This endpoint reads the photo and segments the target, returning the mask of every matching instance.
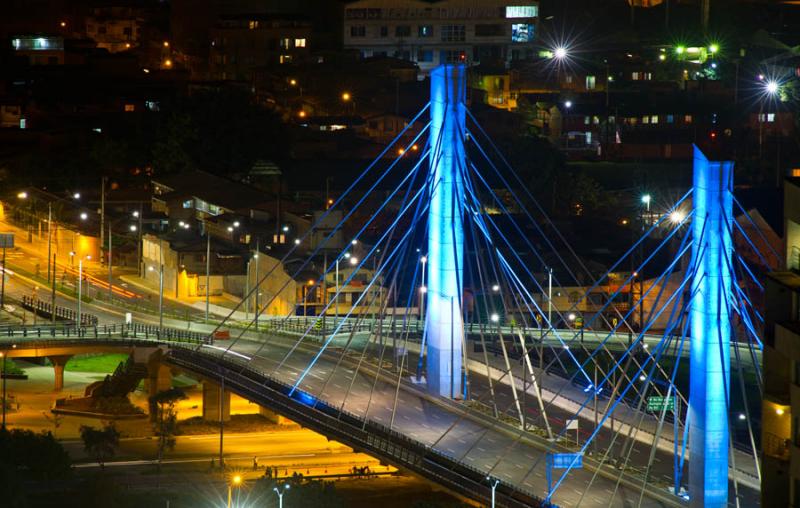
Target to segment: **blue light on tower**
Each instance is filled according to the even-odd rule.
[[[431,179],[427,265],[427,312],[426,316],[427,352],[427,383],[429,392],[452,399],[461,396],[462,388],[463,323],[461,309],[461,301],[463,274],[463,219],[465,154],[463,141],[466,113],[465,105],[466,73],[464,65],[442,65],[431,72],[430,137],[431,152],[429,158]]]
[[[694,147],[694,181],[693,258],[698,267],[692,282],[692,289],[697,292],[691,303],[690,380],[689,439],[690,454],[689,489],[691,507],[722,508],[728,506],[728,463],[729,441],[728,414],[731,327],[725,299],[729,296],[731,288],[730,262],[732,250],[732,243],[728,228],[730,224],[732,209],[732,185],[733,163],[708,161],[702,152]]]

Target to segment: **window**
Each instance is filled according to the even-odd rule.
[[[586,90],[594,90],[596,86],[596,77],[592,75],[587,75],[585,81],[585,86]]]
[[[411,27],[408,25],[398,25],[395,29],[395,36],[400,37],[409,37],[411,34]]]
[[[259,26],[259,21],[254,20],[250,20],[248,24],[248,28],[251,30],[257,29]]]
[[[653,115],[652,117],[651,115],[651,124],[658,124],[659,122],[659,118],[657,115]]]
[[[590,116],[585,116],[584,119],[584,123],[585,125],[589,125],[591,121],[591,120]]]
[[[380,26],[379,33],[381,38],[385,38],[388,37],[388,27],[386,26]]]
[[[124,107],[124,111],[127,112],[134,112],[135,110],[135,105],[133,104],[125,104]]]
[[[279,60],[280,64],[288,64],[292,62],[292,56],[290,55],[280,55]]]
[[[573,77],[571,74],[567,74],[566,76],[565,74],[565,83],[570,84],[573,82]]]
[[[684,123],[689,124],[691,124],[693,120],[692,115],[685,115],[684,118]]]
[[[674,123],[674,115],[670,115],[672,114],[666,116],[666,121],[669,125],[670,124]]]
[[[280,41],[280,48],[285,49],[287,49],[291,48],[292,39],[286,38],[282,38]]]
[[[465,41],[465,25],[443,25],[441,28],[441,41],[446,42],[461,42]]]
[[[304,38],[297,38],[294,40],[294,44],[296,48],[305,48],[306,46],[306,39]]]
[[[593,116],[592,119],[592,123],[595,125],[599,125],[600,121],[600,118],[597,116]]]
[[[530,42],[534,40],[534,34],[535,26],[532,24],[512,24],[512,36],[511,38],[512,42]]]
[[[506,6],[505,13],[505,18],[532,18],[538,16],[538,6],[534,5],[528,6]]]
[[[586,132],[585,133],[585,142],[588,146],[589,145],[592,143],[592,132],[588,131]]]
[[[642,119],[642,123],[645,124],[649,124],[650,122],[650,117],[648,116],[643,116]]]
[[[475,24],[475,35],[479,37],[490,36],[503,36],[505,32],[504,25],[500,24]]]
[[[353,37],[365,37],[366,35],[366,27],[362,25],[356,25],[350,27],[350,36]]]
[[[420,62],[433,62],[433,51],[429,50],[422,50],[418,52],[418,59],[416,59]]]
[[[187,200],[186,200],[182,203],[182,207],[185,209],[189,209],[193,208],[193,200],[191,199]]]
[[[418,35],[421,39],[422,38],[432,37],[433,33],[433,26],[431,25],[420,25],[418,28]]]

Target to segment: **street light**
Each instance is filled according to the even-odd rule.
[[[419,304],[420,308],[419,313],[419,320],[421,321],[424,316],[424,309],[425,297],[421,296],[427,293],[427,288],[425,279],[426,277],[426,264],[428,260],[426,255],[420,256],[420,261],[422,265],[422,272],[421,279],[422,283],[420,289],[420,297]]]
[[[28,193],[24,191],[22,191],[17,194],[17,198],[22,199],[27,199],[28,195]]]
[[[240,475],[236,475],[231,478],[230,484],[229,482],[228,487],[228,499],[227,508],[231,508],[232,498],[232,491],[233,487],[239,487],[242,483],[242,478]],[[237,489],[237,506],[238,504],[238,495],[239,491]]]
[[[561,60],[565,59],[568,55],[568,52],[566,48],[562,47],[557,47],[553,52],[554,58]]]
[[[486,479],[489,483],[491,487],[491,508],[495,508],[496,494],[496,489],[499,483],[499,479],[493,479],[487,475]]]
[[[288,484],[283,484],[283,491],[280,490],[276,487],[272,488],[278,496],[279,500],[279,508],[283,508],[283,504],[282,500],[283,496],[286,492],[285,491],[290,489],[290,485]]]
[[[773,96],[779,92],[780,86],[778,82],[773,80],[770,80],[766,82],[764,86],[767,93],[768,94]]]
[[[81,212],[80,215],[80,219],[85,221],[86,220],[88,219],[88,214],[85,212]]]
[[[79,192],[75,192],[73,195],[73,197],[75,200],[79,200],[81,198],[81,194]]]
[[[564,102],[564,106],[568,109],[572,107],[573,104],[572,101],[568,100]]]

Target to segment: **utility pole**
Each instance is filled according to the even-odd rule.
[[[108,298],[109,304],[112,300],[112,280],[113,276],[112,271],[112,230],[111,225],[109,222],[108,231]]]
[[[164,288],[163,283],[164,267],[163,244],[161,239],[159,237],[159,257],[160,261],[159,278],[159,328],[163,328],[163,306]]]
[[[142,277],[142,223],[143,219],[142,218],[143,209],[142,204],[140,201],[137,217],[138,221],[137,230],[137,273],[139,277]]]
[[[53,275],[51,287],[51,323],[54,325],[56,321],[56,267],[56,254],[53,254],[52,259],[52,275]],[[50,260],[48,260],[48,265],[50,264]]]
[[[701,0],[701,22],[702,28],[704,33],[707,33],[708,29],[710,13],[710,0]]]
[[[209,322],[210,292],[210,235],[206,227],[207,246],[206,251],[206,283],[205,306],[205,320],[207,324]]]
[[[254,327],[257,332],[258,329],[258,320],[260,312],[259,303],[259,293],[260,289],[259,276],[258,264],[259,260],[259,240],[257,237],[256,242],[256,251],[254,257],[255,262],[254,285],[255,292],[254,299],[255,297],[254,318]]]
[[[48,250],[47,257],[48,263],[47,280],[49,284],[51,281],[51,268],[50,263],[51,253],[52,231],[52,203],[48,202]]]
[[[105,232],[105,192],[107,177],[101,177],[101,210],[100,214],[101,218],[100,229],[100,242],[101,248],[105,244],[105,240],[104,236]],[[102,256],[101,261],[102,263]]]

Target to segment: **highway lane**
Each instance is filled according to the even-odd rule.
[[[486,427],[470,419],[460,418],[453,412],[429,401],[423,397],[402,388],[398,393],[395,385],[360,372],[357,376],[350,366],[341,366],[332,373],[330,382],[325,382],[335,365],[323,356],[314,370],[302,382],[301,387],[306,393],[314,394],[336,406],[336,401],[344,401],[344,410],[388,426],[392,421],[392,414],[394,409],[394,429],[436,449],[445,454],[540,496],[547,492],[542,452],[530,444],[517,441],[503,432]],[[616,486],[614,482],[603,477],[596,478],[591,489],[583,498],[585,488],[591,482],[592,473],[586,470],[572,470],[565,485],[553,496],[553,502],[561,506],[627,506],[632,499],[638,502],[639,492],[620,487],[618,494],[611,499]],[[237,353],[253,357],[249,364],[288,383],[294,383],[313,355],[309,352],[298,350],[286,360],[279,373],[274,371],[286,353],[286,346],[277,342],[266,346],[259,352],[260,343],[241,341],[235,347]],[[646,497],[642,506],[666,506]],[[540,464],[530,475],[528,470],[535,463]]]

